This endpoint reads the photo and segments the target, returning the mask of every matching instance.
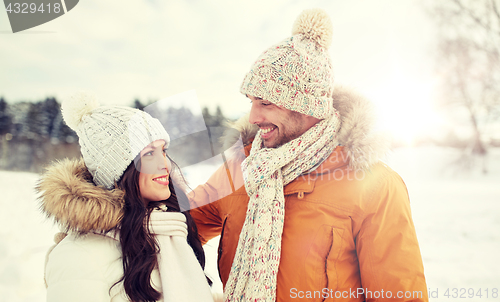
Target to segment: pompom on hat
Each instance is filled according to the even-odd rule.
[[[125,170],[145,146],[157,140],[164,140],[167,147],[170,141],[169,135],[161,123],[147,113],[134,108],[117,106],[100,106],[95,96],[84,93],[79,93],[62,103],[62,113],[65,123],[78,134],[82,155],[86,166],[93,177],[94,183],[109,189],[113,189]]]
[[[326,12],[320,9],[310,9],[302,12],[293,24],[292,36],[266,50],[257,60],[245,77],[240,89],[243,94],[261,98],[284,108],[321,119],[325,118],[333,114],[332,98],[333,88],[333,73],[331,61],[328,49],[332,41],[332,23]]]

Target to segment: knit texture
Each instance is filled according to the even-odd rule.
[[[204,302],[213,301],[211,291],[203,271],[192,249],[187,242],[187,234],[188,234],[185,216],[181,213],[177,212],[164,212],[156,210],[151,213],[150,220],[150,229],[155,236],[158,243],[160,252],[158,255],[158,269],[159,269],[163,295],[162,300],[167,301]]]
[[[332,25],[328,16],[322,9],[305,10],[297,19],[293,27],[292,36],[266,50],[257,60],[246,75],[240,89],[241,93],[261,98],[284,108],[321,119],[325,118],[332,114],[333,72],[328,48],[331,42]]]
[[[108,189],[112,189],[120,178],[125,170],[144,147],[156,140],[165,140],[167,147],[170,140],[169,136],[161,123],[147,113],[134,108],[115,106],[88,106],[85,101],[94,102],[94,98],[86,97],[79,97],[63,102],[63,117],[66,122],[78,134],[82,155],[86,166],[91,174],[96,185],[103,186]]]
[[[319,122],[299,137],[278,148],[266,148],[262,146],[261,130],[257,133],[249,156],[242,164],[245,187],[250,198],[244,224],[241,231],[237,248],[230,274],[225,290],[225,301],[276,301],[276,281],[281,252],[281,242],[284,219],[284,201],[283,187],[303,173],[312,169],[329,156],[335,147],[339,145],[337,138],[337,134],[340,127],[340,119],[336,110],[332,116]]]

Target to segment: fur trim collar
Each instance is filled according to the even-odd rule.
[[[333,106],[339,113],[342,123],[338,136],[339,141],[350,158],[349,166],[354,169],[367,169],[384,158],[389,150],[390,142],[386,134],[374,132],[374,128],[376,120],[373,105],[369,100],[353,90],[342,86],[336,86],[332,96],[333,100]],[[252,142],[258,130],[258,127],[249,123],[249,113],[229,126],[239,131],[235,133],[230,131],[224,138],[224,151],[234,144],[241,137],[243,145],[246,146]]]
[[[52,165],[42,176],[36,188],[40,194],[39,199],[41,209],[49,218],[53,218],[66,231],[72,231],[80,233],[97,232],[106,232],[117,227],[123,215],[124,198],[124,193],[121,189],[108,190],[97,186],[93,183],[91,174],[88,171],[82,159],[64,159]]]
[[[82,234],[92,232],[105,233],[117,228],[123,216],[124,198],[125,192],[117,188],[110,190],[94,184],[92,176],[86,167],[83,159],[65,159],[52,164],[41,177],[35,189],[39,194],[39,202],[41,210],[50,218],[54,219],[66,232],[70,231]],[[187,186],[181,174],[178,169],[174,169],[170,176],[176,189],[186,192]]]

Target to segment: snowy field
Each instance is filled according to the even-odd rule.
[[[460,170],[449,164],[458,157],[454,150],[431,147],[413,149],[397,149],[390,157],[388,161],[393,168],[400,173],[408,186],[415,225],[420,244],[431,301],[500,301],[500,221],[500,150],[495,150],[490,154],[487,162],[488,174],[470,173]],[[0,171],[1,212],[0,217],[0,302],[38,302],[45,301],[45,289],[43,281],[43,269],[46,250],[52,245],[53,237],[57,230],[38,210],[33,190],[38,174]],[[208,177],[211,169],[208,165],[184,170],[193,187]],[[218,276],[215,267],[217,242],[212,242],[206,251],[210,261],[208,271],[211,276]],[[482,297],[477,296],[481,288]],[[449,296],[445,296],[447,288]],[[491,297],[496,292],[496,298]],[[472,291],[474,296],[469,298]]]

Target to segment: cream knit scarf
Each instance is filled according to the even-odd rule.
[[[196,302],[213,302],[212,294],[204,273],[192,249],[187,242],[187,235],[188,233],[185,216],[181,213],[177,212],[164,212],[156,210],[151,213],[150,220],[150,229],[156,236],[160,251],[158,255],[158,263],[162,288],[163,301],[167,302],[171,301]]]
[[[304,172],[308,171],[328,157],[338,144],[337,135],[340,125],[340,120],[336,112],[332,116],[319,122],[299,137],[277,148],[263,148],[260,130],[253,143],[249,157],[242,163],[242,167],[246,190],[250,198],[244,224],[240,235],[238,244],[228,281],[225,288],[224,301],[276,301],[276,281],[281,252],[281,243],[284,219],[284,198],[283,187],[295,179]]]

